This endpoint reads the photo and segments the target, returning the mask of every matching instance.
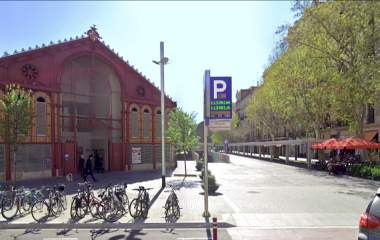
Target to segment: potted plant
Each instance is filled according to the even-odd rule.
[[[204,163],[202,158],[200,159],[196,162],[196,167],[197,171],[201,171],[204,166]]]
[[[215,193],[219,187],[221,185],[217,184],[217,183],[214,175],[210,174],[208,176],[208,192],[211,193]],[[202,189],[204,190],[204,179],[203,177]]]
[[[201,173],[202,174],[198,175],[203,181],[204,172],[204,168],[202,168]],[[209,169],[208,171],[208,175],[210,176],[211,175],[211,171]]]

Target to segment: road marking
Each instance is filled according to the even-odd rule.
[[[43,240],[78,240],[78,238],[43,238]]]
[[[177,238],[177,240],[212,240],[212,238]]]

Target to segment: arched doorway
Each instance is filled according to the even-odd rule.
[[[122,143],[122,108],[120,83],[118,78],[110,66],[101,59],[88,55],[75,58],[68,62],[63,70],[61,82],[62,91],[61,96],[61,141],[64,143],[74,143],[75,153],[75,167],[79,158],[78,157],[83,154],[86,160],[90,154],[94,155],[93,162],[93,166],[95,166],[95,153],[99,158],[101,154],[104,160],[103,166],[106,170],[110,170],[110,146],[114,143]]]

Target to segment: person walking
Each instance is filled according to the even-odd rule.
[[[81,179],[83,179],[85,174],[86,174],[85,171],[85,162],[84,155],[81,155],[81,157],[79,161],[78,169],[80,173],[81,177]]]
[[[103,163],[103,159],[101,154],[100,153],[99,157],[98,161],[99,159],[98,166],[98,174],[100,169],[102,172],[103,174],[104,172]]]
[[[86,174],[84,176],[84,182],[86,182],[86,179],[88,175],[91,175],[93,179],[94,182],[96,182],[98,181],[94,178],[92,170],[92,161],[93,155],[90,155],[86,162]]]

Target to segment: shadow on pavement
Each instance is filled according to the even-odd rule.
[[[18,239],[20,237],[24,235],[30,234],[34,235],[39,234],[41,234],[41,229],[29,229],[25,230],[23,233],[16,235],[11,235],[11,237],[15,238],[13,239]]]
[[[207,195],[212,196],[219,196],[224,194],[222,193],[217,192],[215,193],[210,193]],[[204,195],[204,192],[200,192],[202,193],[199,193],[199,195]]]
[[[181,178],[173,178],[168,181],[167,184],[174,186],[176,186],[180,188],[196,188],[200,186],[200,181],[194,180],[196,179],[189,180],[185,179],[187,178],[185,177]]]
[[[129,234],[126,239],[129,240],[140,239],[137,237],[146,235],[146,233],[141,233],[142,229],[140,230],[125,230],[126,233],[130,233]],[[110,240],[116,240],[121,238],[110,238]]]
[[[91,239],[94,239],[108,233],[112,233],[117,231],[119,230],[114,229],[116,230],[93,230],[89,231],[91,232]]]

